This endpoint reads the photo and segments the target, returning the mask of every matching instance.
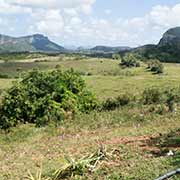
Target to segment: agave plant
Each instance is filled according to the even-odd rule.
[[[94,171],[97,166],[98,162],[102,160],[106,157],[106,152],[104,147],[101,147],[99,150],[89,156],[86,156],[82,158],[81,159],[76,161],[70,158],[67,158],[66,156],[67,163],[66,165],[62,167],[58,170],[55,172],[54,177],[55,180],[59,180],[68,177],[72,177],[76,175],[83,175],[85,172],[90,171]]]
[[[35,176],[34,177],[30,171],[28,171],[28,173],[27,180],[50,180],[52,179],[48,178],[44,179],[45,178],[42,179],[42,169],[38,171],[37,172]]]

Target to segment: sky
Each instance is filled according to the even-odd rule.
[[[39,33],[49,37],[50,39],[63,46],[93,46],[97,45],[118,46],[129,46],[134,47],[146,44],[158,43],[164,32],[169,29],[180,25],[180,0],[0,0],[0,34],[4,34],[17,37],[22,36]]]

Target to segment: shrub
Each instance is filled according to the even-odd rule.
[[[143,93],[142,98],[144,104],[153,104],[151,105],[157,104],[155,105],[159,104],[159,107],[157,111],[161,114],[160,112],[164,113],[162,112],[168,111],[173,112],[175,109],[175,105],[179,103],[180,101],[180,89],[178,88],[166,88],[165,90],[161,90],[157,88],[148,88],[150,89],[146,89]],[[153,108],[151,108],[152,110],[153,112]]]
[[[17,72],[22,71],[22,68],[20,67],[19,66],[16,70]]]
[[[162,102],[162,97],[163,99],[162,92],[157,88],[147,88],[149,89],[145,89],[142,95],[142,100],[144,104],[154,104]]]
[[[125,94],[121,95],[115,98],[108,98],[104,103],[103,101],[102,108],[104,110],[109,110],[107,111],[112,110],[113,110],[120,107],[127,105],[132,101],[131,95],[130,95]]]
[[[148,69],[153,72],[157,74],[163,73],[164,67],[162,63],[158,60],[151,60],[147,62],[147,66],[148,64],[147,69]]]
[[[117,99],[116,99],[119,105],[120,106],[124,106],[129,104],[132,100],[131,95],[125,94],[118,96]]]
[[[168,88],[170,89],[166,89],[164,93],[166,94],[166,103],[168,108],[170,112],[173,112],[175,108],[175,103],[179,103],[180,101],[180,89],[178,88]]]
[[[9,77],[9,76],[4,74],[0,74],[0,78],[3,79],[8,79]]]
[[[56,69],[60,69],[61,67],[60,63],[59,65],[58,63],[55,67]]]
[[[115,108],[119,107],[118,103],[117,102],[114,98],[109,98],[103,102],[102,105],[102,109],[105,110],[109,111],[112,110],[117,109]]]
[[[3,97],[2,102],[0,109],[0,128],[6,129],[10,127],[15,126],[19,123],[34,123],[38,126],[45,125],[51,121],[57,122],[62,121],[65,117],[66,113],[70,112],[73,114],[79,111],[87,112],[97,107],[97,102],[95,96],[91,92],[86,90],[85,82],[84,81],[79,74],[71,70],[63,72],[60,69],[48,72],[42,72],[38,70],[34,70],[25,75],[21,82],[17,82],[7,91],[5,96]]]
[[[112,56],[112,59],[116,60],[120,60],[121,58],[120,54],[116,53],[115,52]]]
[[[140,67],[140,64],[137,58],[134,54],[130,53],[127,54],[123,57],[121,62],[120,65],[124,67]]]

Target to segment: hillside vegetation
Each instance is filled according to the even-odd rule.
[[[1,43],[0,49],[0,53],[20,52],[63,52],[61,51],[65,52],[65,48],[51,41],[46,37],[43,35],[39,34],[35,34],[33,35],[21,37],[12,37],[4,35],[0,35],[0,45]]]
[[[180,27],[176,27],[170,29],[165,32],[157,45],[146,45],[136,48],[132,50],[133,52],[138,54],[144,58],[147,59],[158,59],[163,62],[169,62],[173,63],[174,62],[179,63],[180,61]]]

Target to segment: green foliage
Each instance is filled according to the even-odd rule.
[[[79,160],[75,161],[75,160],[68,157],[66,157],[67,162],[66,165],[65,165],[56,171],[55,174],[54,180],[66,179],[66,178],[70,177],[72,178],[76,176],[76,175],[80,175],[81,176],[87,172],[91,172],[95,171],[96,167],[100,161],[103,161],[107,155],[107,153],[104,147],[101,147],[99,150],[94,153],[90,155],[84,157]]]
[[[10,127],[15,126],[19,123],[34,123],[38,126],[45,125],[52,121],[58,122],[63,120],[68,114],[73,114],[79,111],[87,112],[93,109],[97,106],[97,102],[95,96],[90,92],[86,90],[85,82],[78,73],[74,72],[72,69],[68,71],[62,72],[60,69],[48,72],[42,72],[38,70],[34,70],[25,75],[21,82],[17,82],[9,89],[5,95],[2,100],[2,104],[0,108],[0,119],[1,117],[0,126],[1,128],[6,129]]]
[[[112,56],[113,59],[116,60],[121,60],[121,58],[120,54],[116,53],[115,52]]]
[[[162,102],[162,91],[161,93],[160,89],[156,88],[147,88],[149,89],[145,89],[142,95],[142,100],[144,104],[154,104]]]
[[[8,75],[4,74],[0,74],[0,78],[3,79],[8,79],[10,77]]]
[[[134,55],[136,54],[129,53],[127,54],[123,57],[121,62],[120,65],[124,67],[140,67],[140,64],[136,56]]]
[[[173,112],[175,109],[175,104],[180,102],[180,89],[178,88],[169,88],[168,90],[167,88],[165,92],[164,92],[166,95],[166,103],[168,108],[170,112]]]
[[[132,95],[126,94],[122,94],[124,95],[121,95],[115,98],[109,98],[105,101],[102,103],[102,109],[105,110],[109,110],[107,111],[111,110],[115,110],[117,108],[127,105],[133,100],[134,100],[136,99],[132,99]]]
[[[160,114],[165,111],[166,107],[168,108],[168,111],[173,112],[175,109],[175,105],[179,103],[180,101],[180,89],[178,88],[166,88],[165,90],[161,90],[157,88],[151,88],[144,90],[144,91],[142,95],[142,99],[143,103],[147,105],[154,104],[159,104],[159,110],[157,110],[159,113]]]
[[[129,94],[124,94],[122,95],[121,95],[116,98],[119,105],[122,106],[128,105],[133,99],[135,102],[135,99],[131,97],[133,96]]]
[[[107,111],[112,110],[113,110],[117,108],[118,107],[119,107],[118,103],[117,102],[114,98],[109,98],[103,102],[102,107],[103,110],[109,110]]]
[[[164,67],[162,63],[158,60],[150,60],[146,63],[148,64],[147,70],[148,69],[153,72],[157,74],[159,74],[163,73]]]

